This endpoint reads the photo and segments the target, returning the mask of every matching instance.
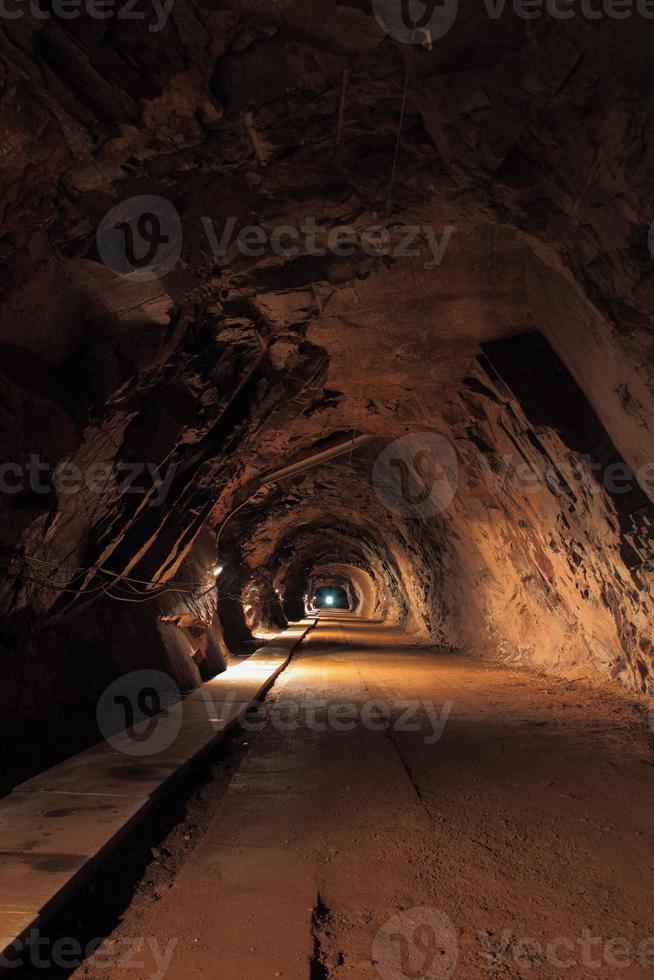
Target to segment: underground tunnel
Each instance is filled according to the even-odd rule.
[[[491,4],[389,0],[33,0],[3,0],[0,17],[0,972],[17,978],[378,980],[506,977],[645,978],[653,975],[654,713],[654,263],[653,12],[645,0],[592,0]]]

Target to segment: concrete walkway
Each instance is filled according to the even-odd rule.
[[[0,957],[32,929],[43,928],[69,897],[86,882],[98,864],[192,762],[218,742],[244,716],[252,703],[268,689],[315,621],[311,620],[294,625],[243,663],[233,667],[153,719],[149,745],[135,738],[135,730],[126,730],[20,785],[0,803]]]
[[[651,735],[636,705],[622,694],[416,648],[397,631],[342,615],[322,619],[278,681],[268,701],[269,714],[217,812],[214,824],[138,934],[147,937],[142,968],[80,968],[75,978],[143,978],[163,975],[161,964],[149,954],[150,946],[172,951],[164,971],[166,977],[235,980],[339,978],[543,977],[651,978],[654,960],[654,774]],[[122,930],[135,936],[127,911]]]

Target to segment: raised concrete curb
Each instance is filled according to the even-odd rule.
[[[293,625],[242,663],[224,672],[177,704],[154,718],[157,743],[151,739],[146,754],[135,754],[135,734],[128,730],[75,756],[16,787],[8,797],[0,801],[0,959],[11,951],[32,930],[42,928],[83,884],[127,832],[149,811],[157,797],[203,753],[212,747],[241,720],[249,708],[269,688],[315,623],[313,618]],[[5,972],[0,960],[0,974]]]

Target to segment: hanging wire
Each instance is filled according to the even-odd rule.
[[[35,585],[65,594],[70,594],[92,598],[103,593],[112,599],[128,603],[138,603],[147,602],[167,594],[185,595],[198,599],[216,590],[216,583],[208,587],[206,582],[180,583],[169,585],[165,583],[138,579],[120,575],[102,566],[79,567],[59,564],[3,548],[0,553],[22,562],[27,567],[19,572],[3,568],[0,573],[15,580]],[[51,569],[56,572],[73,573],[72,580],[82,578],[90,574],[103,575],[109,577],[109,582],[100,582],[97,586],[90,588],[74,588],[70,582],[64,585],[40,574],[35,565]],[[132,591],[132,595],[117,594],[115,590],[125,586]],[[146,592],[136,586],[144,586],[152,591]]]
[[[402,133],[406,112],[413,60],[416,31],[414,27],[407,59],[403,90],[392,165],[385,215],[385,225],[389,222],[393,206],[393,197],[398,171],[402,137]],[[364,351],[364,368],[361,373],[361,386],[358,400],[362,403],[365,381],[365,369],[367,369],[371,353],[372,340],[369,339]],[[353,469],[354,448],[359,425],[359,421],[355,418],[352,433],[352,442],[349,457],[349,466]],[[383,257],[379,255],[376,273],[380,271]],[[364,415],[363,406],[361,406],[361,420]],[[339,542],[338,549],[340,556],[341,546]]]
[[[413,60],[415,33],[414,29],[407,59],[401,106],[396,138],[390,181],[385,214],[385,223],[389,222],[392,211],[394,190],[397,178],[401,145],[402,132],[406,111]],[[352,444],[349,462],[352,467],[354,447],[358,427],[358,423],[355,419],[352,434]],[[366,367],[370,356],[371,341],[365,349],[365,358],[364,363]],[[362,400],[365,380],[365,371],[362,371],[361,389],[359,399]],[[378,260],[377,273],[381,268],[382,258],[380,254]]]

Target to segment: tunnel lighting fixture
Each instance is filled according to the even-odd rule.
[[[223,571],[223,565],[214,565],[210,570],[210,574],[217,578],[220,576]]]

